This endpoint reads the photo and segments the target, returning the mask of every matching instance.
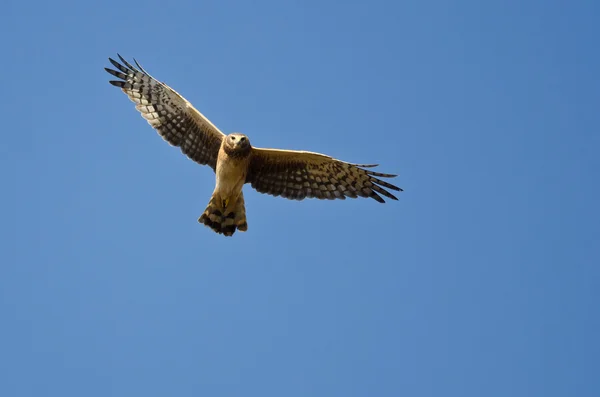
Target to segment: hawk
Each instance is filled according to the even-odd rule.
[[[313,152],[259,148],[253,147],[246,135],[239,133],[224,134],[182,96],[166,84],[158,81],[145,71],[134,58],[135,67],[117,54],[122,64],[110,58],[110,62],[117,70],[105,68],[107,72],[119,79],[108,81],[120,89],[136,104],[136,108],[161,137],[171,145],[179,147],[186,156],[197,163],[210,166],[216,174],[216,185],[207,207],[197,221],[220,234],[231,237],[236,230],[246,231],[248,227],[242,189],[244,184],[248,183],[259,192],[290,199],[301,200],[307,198],[330,199],[328,200],[362,197],[369,197],[381,203],[385,202],[381,195],[397,201],[395,196],[383,188],[398,191],[402,189],[380,179],[397,176],[367,170],[378,164],[354,164],[338,160],[326,155]]]

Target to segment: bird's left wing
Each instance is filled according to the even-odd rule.
[[[225,135],[197,110],[184,98],[169,86],[156,80],[150,75],[135,61],[137,68],[118,55],[123,65],[110,58],[108,59],[117,70],[105,68],[106,71],[121,80],[110,81],[111,84],[122,89],[125,94],[136,104],[136,108],[152,127],[156,129],[160,136],[171,145],[179,147],[184,154],[199,164],[208,165],[215,170],[219,148]]]
[[[389,178],[397,175],[379,173],[366,169],[377,165],[363,165],[347,163],[322,154],[302,151],[253,148],[246,181],[259,192],[291,199],[301,200],[305,198],[332,199],[340,199],[362,197],[369,197],[381,203],[385,202],[380,194],[390,199],[397,200],[395,196],[383,188],[399,191],[403,190],[378,178]]]

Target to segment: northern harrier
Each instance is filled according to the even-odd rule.
[[[122,65],[109,57],[110,61],[118,71],[106,68],[107,72],[120,79],[109,83],[119,88],[136,104],[136,108],[147,121],[170,145],[180,147],[183,153],[197,163],[210,166],[216,174],[216,186],[207,207],[198,220],[218,233],[230,237],[236,230],[247,231],[247,225],[242,187],[248,183],[259,192],[290,199],[301,200],[305,198],[334,199],[369,197],[384,204],[383,196],[396,200],[395,196],[383,188],[402,192],[400,188],[377,178],[387,178],[397,176],[363,169],[378,166],[347,163],[322,154],[312,152],[258,148],[252,147],[247,136],[237,133],[225,135],[175,90],[153,78],[134,59],[137,69],[119,55]]]

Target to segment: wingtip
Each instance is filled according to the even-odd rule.
[[[393,200],[398,201],[398,198],[393,194],[388,191],[384,190],[384,196],[388,198],[388,199],[392,199]]]
[[[119,54],[117,52],[118,57],[124,65],[128,67],[133,70],[135,70],[135,68]]]
[[[390,178],[394,178],[398,176],[397,174],[391,174],[376,172],[368,170],[365,170],[365,172],[369,175],[376,177]]]
[[[117,52],[117,56],[120,61],[126,65],[126,62],[122,56],[118,53]],[[108,59],[112,61],[113,62],[118,62],[115,60],[110,58]]]
[[[379,194],[374,191],[372,191],[369,197],[373,198],[376,201],[380,203],[385,203],[385,201]]]
[[[380,165],[378,164],[351,164],[357,167],[366,168],[370,168],[377,167]]]
[[[146,74],[148,74],[135,58],[133,58],[134,62],[136,65],[140,70],[141,71]]]

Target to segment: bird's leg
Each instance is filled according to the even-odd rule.
[[[230,202],[230,199],[226,198],[228,199],[222,199],[222,205],[224,210],[225,210]]]

